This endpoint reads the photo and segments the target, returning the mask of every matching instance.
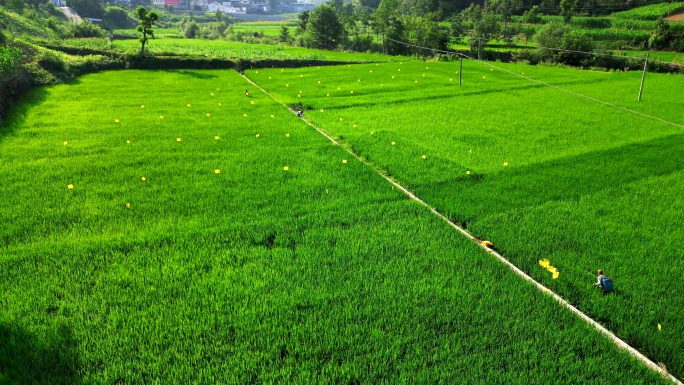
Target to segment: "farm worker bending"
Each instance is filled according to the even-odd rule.
[[[244,93],[244,94],[247,98],[249,95],[249,93],[247,89],[246,89]]]
[[[296,114],[298,117],[302,117],[303,113],[303,112],[302,110],[298,110],[296,113]]]
[[[597,283],[593,285],[596,286],[601,287],[604,293],[605,293],[609,292],[613,290],[613,285],[612,280],[608,277],[604,275],[602,270],[598,270],[598,276]]]

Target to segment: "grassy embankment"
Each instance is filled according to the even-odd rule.
[[[594,317],[657,362],[664,362],[673,374],[684,376],[684,315],[679,304],[684,302],[684,288],[676,274],[683,269],[684,203],[680,196],[684,186],[682,127],[665,124],[555,90],[472,62],[464,62],[463,86],[458,88],[458,63],[402,63],[298,69],[249,71],[247,75],[287,104],[300,103],[309,108],[306,117],[388,173],[432,205],[477,235],[493,241],[514,263]],[[672,96],[684,94],[684,76],[648,74],[642,102],[636,102],[640,73],[605,73],[496,63],[506,69],[683,125],[684,99]],[[599,267],[615,279],[619,294],[606,298],[591,287]],[[555,282],[537,261],[548,257],[561,273]]]
[[[76,83],[33,90],[16,109],[0,137],[0,295],[0,380],[19,383],[268,382],[379,382],[606,383],[654,383],[662,380],[582,322],[385,182],[374,172],[325,139],[231,71],[122,71],[83,76]],[[592,299],[608,309],[623,302],[619,295]],[[340,110],[349,120],[371,112],[371,108]],[[418,131],[411,119],[429,120],[416,113],[403,123],[404,131]],[[619,287],[634,298],[623,275],[616,276]],[[563,283],[572,274],[560,258],[560,263]],[[395,150],[406,151],[406,142],[401,137]],[[674,327],[664,321],[663,339]],[[378,137],[392,136],[387,125]],[[249,99],[242,94],[245,87],[253,91]],[[387,103],[375,108],[387,113]],[[438,161],[431,151],[427,162]]]

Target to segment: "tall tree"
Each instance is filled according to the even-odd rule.
[[[148,36],[154,38],[154,34],[152,28],[159,18],[156,12],[152,11],[148,12],[146,8],[142,6],[138,6],[135,11],[136,18],[139,20],[139,24],[136,30],[142,34],[139,40],[141,43],[141,54],[144,54],[144,49],[146,44],[149,39]]]
[[[98,0],[68,0],[68,6],[74,9],[78,14],[80,16],[84,18],[88,17],[95,18],[104,18],[104,10],[101,4]]]
[[[504,23],[503,28],[505,30],[510,19],[513,14],[519,10],[522,6],[522,0],[485,0],[485,10],[490,11],[494,13],[502,16]]]
[[[314,48],[333,49],[343,42],[345,31],[332,6],[326,4],[317,6],[311,11],[309,16],[306,35],[308,44]]]

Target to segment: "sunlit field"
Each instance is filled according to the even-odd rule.
[[[305,117],[408,188],[437,209],[479,237],[491,241],[512,262],[592,316],[655,361],[664,363],[674,375],[684,376],[684,315],[679,304],[684,303],[684,287],[676,276],[683,266],[684,180],[683,159],[684,97],[684,76],[647,74],[642,101],[637,101],[641,72],[611,73],[493,63],[504,70],[465,60],[463,68],[463,85],[459,88],[459,64],[414,62],[294,69],[250,70],[247,75],[286,104],[302,104]],[[593,286],[598,268],[615,279],[617,294],[605,297]],[[653,119],[526,80],[520,76],[528,76],[559,87],[657,118]],[[556,280],[537,262],[548,258],[560,273]]]
[[[370,168],[330,142],[232,71],[116,71],[80,77],[75,83],[34,90],[17,105],[0,133],[0,368],[0,383],[37,384],[110,383],[588,383],[597,384],[665,382],[652,372],[429,212],[396,190]],[[593,278],[579,275],[582,263],[593,268],[583,246],[603,247],[604,238],[572,243],[565,237],[544,246],[511,242],[511,232],[535,233],[542,241],[551,235],[536,223],[541,210],[570,206],[567,215],[579,216],[586,207],[560,198],[580,194],[550,186],[545,200],[532,193],[525,202],[513,198],[507,211],[503,200],[475,207],[476,221],[463,209],[483,184],[501,192],[498,180],[523,186],[524,175],[544,176],[544,165],[558,161],[570,180],[582,179],[571,168],[567,155],[541,150],[534,140],[525,141],[532,149],[501,153],[496,163],[485,152],[508,149],[509,143],[483,134],[476,124],[446,133],[451,118],[475,123],[468,98],[511,92],[510,85],[486,88],[474,85],[475,68],[467,81],[480,93],[459,95],[444,116],[424,110],[430,103],[453,101],[454,86],[412,88],[420,63],[403,66],[396,85],[355,82],[370,70],[387,79],[397,66],[352,66],[323,71],[258,71],[249,74],[285,98],[297,100],[289,91],[303,89],[307,104],[326,110],[314,120],[416,190],[453,215],[467,217],[477,233],[489,236],[515,260],[555,290],[568,295],[621,333],[634,326],[645,340],[641,348],[669,350],[678,335],[677,312],[665,312],[665,298],[676,307],[681,287],[670,283],[662,303],[650,304],[653,311],[627,323],[622,317],[639,312],[650,291],[636,291],[646,277],[636,279],[621,260],[640,261],[638,246],[623,253],[621,248],[599,262],[615,279],[621,294],[603,297],[590,287]],[[674,165],[660,158],[657,167],[640,162],[643,171],[621,171],[622,177],[659,184],[662,176],[676,180],[677,172],[638,179],[639,174]],[[532,266],[531,259],[548,256],[562,274],[553,282]],[[657,225],[663,212],[677,213],[677,209],[648,205]],[[629,183],[618,196],[631,208],[630,190],[641,186]],[[620,207],[605,212],[604,219],[625,218]],[[661,231],[673,251],[678,241],[668,229]],[[453,69],[445,65],[435,78],[424,80],[435,82]],[[662,262],[677,271],[675,254]],[[508,228],[514,214],[524,230]],[[677,135],[669,134],[670,151],[676,151]],[[460,163],[471,147],[473,163]],[[663,271],[652,262],[643,271]],[[495,169],[503,160],[511,162],[507,169]],[[589,215],[583,224],[589,228],[596,219]],[[537,149],[540,158],[522,160]],[[653,128],[648,136],[667,137]],[[445,185],[436,183],[441,168]],[[401,112],[408,102],[414,113]],[[650,320],[664,326],[659,333]],[[528,87],[515,92],[540,92]],[[635,150],[629,158],[646,156]],[[586,199],[602,200],[588,192]]]

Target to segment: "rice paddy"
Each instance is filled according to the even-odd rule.
[[[381,178],[232,71],[119,71],[83,76],[76,83],[34,90],[16,107],[0,133],[0,371],[0,380],[12,383],[329,383],[456,383],[615,383],[616,377],[635,384],[665,381],[591,328]],[[596,210],[608,210],[599,218],[627,233],[609,242],[629,242],[631,221],[642,222],[647,211],[655,214],[650,229],[678,219],[676,154],[664,155],[664,141],[676,152],[676,128],[638,124],[622,136],[610,130],[621,126],[616,122],[589,137],[570,138],[559,115],[550,127],[517,125],[502,139],[502,119],[517,117],[501,105],[524,93],[539,93],[544,108],[517,105],[535,125],[545,120],[530,113],[554,105],[541,88],[515,85],[492,71],[472,73],[468,79],[489,79],[456,96],[452,66],[413,62],[300,70],[253,70],[248,75],[286,101],[307,106],[305,116],[438,207],[488,239],[539,280],[581,306],[624,336],[675,370],[679,361],[670,355],[679,333],[677,309],[668,312],[664,303],[644,304],[654,290],[635,270],[661,272],[659,265],[624,266],[622,253],[598,261],[619,287],[620,295],[603,297],[591,287],[592,277],[579,277],[580,270],[596,264],[589,252],[602,251],[604,239],[577,238],[539,224],[540,217],[552,225],[563,212],[569,220],[595,233]],[[631,144],[614,181],[623,183],[600,190],[593,178],[574,171],[576,163],[595,176],[594,159],[611,160]],[[675,208],[655,203],[648,182],[664,188],[674,182],[663,194]],[[577,143],[595,143],[593,152],[607,151],[606,158],[591,158]],[[536,262],[546,256],[561,275],[555,278]],[[581,205],[582,198],[601,203],[604,193],[616,207]],[[676,225],[665,229],[667,245],[676,246]],[[635,321],[625,318],[646,306],[654,312]],[[650,204],[628,215],[621,212],[646,199]],[[668,298],[675,304],[680,289],[673,283]],[[511,192],[510,186],[520,189],[509,201],[496,196]],[[490,112],[487,130],[473,128]],[[565,138],[564,148],[553,147],[550,137]],[[633,247],[629,257],[642,264],[638,247]],[[548,182],[570,172],[561,187]],[[575,106],[576,110],[593,117],[591,107]],[[498,110],[482,101],[489,96],[499,105]],[[567,86],[583,87],[569,74]],[[515,138],[514,132],[529,132],[532,138]],[[677,270],[677,258],[671,257],[667,266]],[[554,133],[541,138],[541,127]],[[651,105],[644,112],[662,111]]]

